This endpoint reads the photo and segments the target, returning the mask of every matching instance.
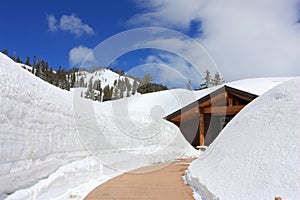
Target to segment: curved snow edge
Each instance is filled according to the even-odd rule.
[[[193,195],[196,200],[219,200],[219,198],[215,195],[203,184],[201,184],[198,178],[192,176],[189,169],[188,168],[185,172],[184,178],[187,184],[193,189],[194,193]]]

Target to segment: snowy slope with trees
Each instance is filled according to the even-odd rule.
[[[74,78],[71,77],[73,83],[70,85],[73,85],[73,90],[81,90],[80,96],[88,98],[94,100],[103,101],[111,99],[117,99],[134,95],[137,91],[138,81],[134,79],[123,74],[119,74],[108,69],[104,68],[97,68],[90,72],[81,69],[74,74]],[[83,88],[86,88],[84,92]]]
[[[60,89],[44,81],[21,68],[6,56],[0,53],[0,131],[0,188],[1,198],[16,199],[39,199],[60,198],[73,197],[72,188],[78,187],[77,193],[79,199],[91,189],[90,182],[94,186],[116,174],[128,170],[152,163],[168,161],[181,157],[196,156],[198,152],[193,149],[184,138],[176,126],[162,119],[154,118],[145,112],[124,110],[124,100],[104,103],[95,102],[82,98],[78,98],[68,91]],[[79,186],[84,183],[88,185],[85,189]]]
[[[224,129],[204,154],[200,155],[198,159],[192,162],[186,174],[186,181],[195,189],[197,198],[204,200],[213,199],[227,200],[238,199],[257,199],[261,200],[273,199],[277,196],[287,200],[295,200],[300,199],[300,150],[299,146],[300,142],[300,78],[296,78],[277,86],[256,99],[240,112]]]

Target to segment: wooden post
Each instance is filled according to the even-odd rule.
[[[275,200],[282,200],[282,198],[280,197],[275,197]]]
[[[200,108],[200,113],[199,128],[199,142],[200,146],[203,146],[204,144],[205,139],[204,135],[205,129],[204,125],[205,127],[204,118],[203,110],[204,109]]]
[[[227,99],[228,103],[227,101],[228,105],[229,106],[233,106],[233,96],[232,95],[227,93]]]

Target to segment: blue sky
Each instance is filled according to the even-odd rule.
[[[20,55],[22,60],[25,60],[27,55],[31,57],[35,55],[40,58],[49,61],[50,65],[57,67],[59,65],[69,67],[69,51],[76,46],[82,45],[91,48],[95,47],[98,43],[111,36],[129,28],[125,23],[136,11],[135,6],[132,2],[123,0],[119,1],[115,0],[91,1],[72,1],[72,3],[68,0],[40,1],[35,0],[25,1],[5,1],[1,2],[0,22],[1,28],[0,46],[1,50],[8,49],[10,53],[16,52],[17,55]],[[48,27],[47,16],[53,15],[58,19],[64,15],[68,16],[73,14],[81,19],[83,24],[86,24],[94,30],[92,34],[82,33],[82,36],[77,36],[67,31],[57,30],[59,31],[50,31]]]
[[[14,51],[23,60],[28,56],[33,57],[34,55],[47,61],[52,66],[56,68],[60,65],[66,67],[78,66],[88,52],[101,42],[114,35],[129,29],[149,26],[169,28],[186,34],[201,45],[226,81],[231,81],[244,78],[275,76],[300,76],[300,23],[300,0],[294,0],[229,0],[187,0],[111,0],[91,1],[47,0],[43,1],[31,0],[21,0],[17,1],[1,1],[0,24],[1,29],[0,40],[0,50],[8,49],[11,55]],[[201,82],[200,78],[195,76],[190,64],[183,60],[177,58],[178,54],[168,54],[167,52],[142,50],[135,53],[128,53],[126,59],[123,55],[115,64],[127,72],[134,66],[151,63],[171,66],[168,70],[157,70],[152,73],[157,74],[171,82],[180,82],[177,77],[170,75],[170,71],[174,70],[196,85]],[[171,40],[160,41],[180,52],[188,50],[189,53],[201,68],[202,71],[207,63],[198,53],[196,49],[189,48],[189,44],[176,37]],[[150,70],[151,65],[145,65],[145,71]],[[161,82],[165,80],[157,80]]]

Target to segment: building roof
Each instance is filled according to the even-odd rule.
[[[182,105],[181,103],[181,107],[177,107],[177,109],[174,109],[173,112],[166,113],[165,119],[166,118],[168,118],[177,114],[180,113],[182,108],[188,109],[195,106],[194,103],[198,103],[202,100],[200,99],[208,98],[212,94],[217,92],[220,91],[225,88],[230,89],[234,89],[232,90],[243,92],[248,95],[259,96],[266,92],[272,88],[282,83],[294,78],[295,77],[270,77],[266,78],[259,78],[245,79],[227,83],[217,86],[201,90],[195,91],[193,91],[193,97],[188,100],[186,99]]]

